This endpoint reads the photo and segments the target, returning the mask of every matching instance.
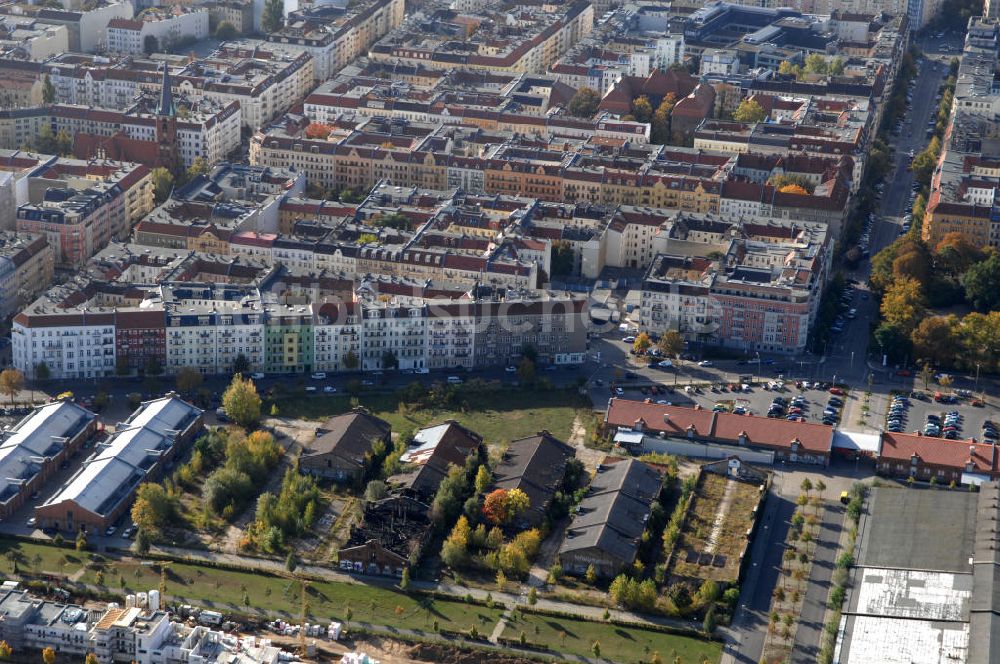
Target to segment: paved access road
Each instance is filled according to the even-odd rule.
[[[785,548],[784,544],[795,507],[794,501],[784,496],[779,489],[773,488],[767,499],[760,527],[751,550],[751,566],[741,590],[740,602],[730,627],[732,636],[725,648],[722,664],[757,664],[760,660],[767,630],[772,593],[778,581]],[[775,485],[780,484],[782,478],[775,476]]]
[[[819,533],[813,551],[813,562],[796,633],[792,656],[792,664],[814,664],[817,660],[828,596],[831,589],[831,579],[833,572],[845,515],[843,506],[838,503],[826,505],[821,516],[822,520]]]

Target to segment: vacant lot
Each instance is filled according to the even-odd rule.
[[[759,488],[753,484],[733,480],[710,473],[704,473],[698,485],[689,513],[688,520],[678,541],[671,572],[676,575],[698,579],[710,579],[727,582],[736,580],[739,566],[739,556],[746,542],[745,534],[752,524],[752,514],[759,498]]]
[[[363,395],[359,397],[360,404],[390,423],[395,432],[409,431],[448,419],[454,419],[481,435],[489,442],[509,441],[534,434],[544,428],[565,442],[570,436],[573,422],[578,413],[584,414],[586,423],[591,420],[591,403],[572,390],[535,391],[525,390],[499,390],[501,391],[470,394],[465,410],[424,409],[410,410],[393,395]],[[280,399],[277,405],[282,416],[317,420],[350,411],[351,401],[347,396],[317,397]]]
[[[516,640],[522,631],[530,643],[543,645],[558,652],[593,657],[593,642],[599,642],[602,657],[617,662],[650,662],[655,651],[663,662],[674,662],[678,655],[683,663],[698,664],[705,661],[715,663],[721,659],[721,644],[692,637],[602,623],[527,613],[522,613],[517,621],[509,622],[502,636]]]

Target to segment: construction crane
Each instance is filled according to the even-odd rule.
[[[301,655],[305,656],[306,652],[305,635],[305,629],[308,604],[306,596],[309,583],[304,577],[293,573],[281,571],[275,572],[283,578],[299,583],[300,587],[300,625],[298,635],[298,643]]]

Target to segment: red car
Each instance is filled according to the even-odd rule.
[[[842,389],[838,387],[832,387],[829,389],[829,393],[839,396],[844,396],[846,392]]]
[[[912,376],[912,372],[910,370],[906,369],[901,369],[896,372],[897,377],[898,376],[904,377],[908,377]]]

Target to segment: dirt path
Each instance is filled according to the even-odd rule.
[[[584,465],[589,472],[594,472],[598,464],[602,463],[606,455],[605,453],[599,450],[590,449],[585,446],[586,440],[586,428],[579,414],[574,419],[571,428],[571,433],[567,443],[576,449],[576,456]]]
[[[723,528],[729,508],[734,496],[736,483],[731,481],[726,483],[726,487],[722,498],[719,502],[713,522],[712,529],[706,540],[705,552],[710,554],[714,552]]]

